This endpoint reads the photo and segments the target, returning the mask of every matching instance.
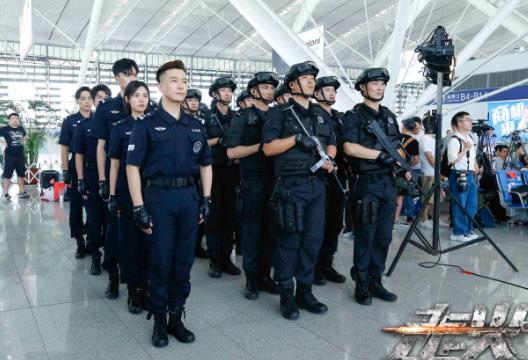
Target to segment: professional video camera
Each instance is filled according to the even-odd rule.
[[[472,132],[478,135],[478,136],[482,136],[483,134],[489,130],[493,129],[493,127],[492,127],[488,124],[486,119],[479,119],[477,120],[472,125]]]
[[[438,80],[438,72],[444,73],[442,86],[450,86],[454,76],[455,59],[454,55],[455,51],[452,41],[449,37],[444,27],[438,26],[428,37],[423,43],[417,46],[415,52],[419,53],[418,60],[425,65],[423,74],[425,78],[432,82],[433,84],[437,84]]]

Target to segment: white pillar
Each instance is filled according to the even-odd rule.
[[[390,52],[388,70],[392,80],[387,85],[385,92],[384,104],[388,107],[391,108],[393,104],[395,92],[396,84],[399,77],[402,50],[404,45],[404,36],[407,29],[407,25],[411,6],[411,0],[399,0],[394,27],[391,37]]]
[[[498,12],[462,50],[457,57],[457,66],[461,65],[477,52],[480,47],[506,19],[520,3],[520,0],[511,0],[501,8]],[[436,91],[436,85],[430,85],[421,95],[411,107],[402,114],[401,118],[409,117],[415,114],[425,105],[434,98]]]
[[[310,49],[305,44],[276,14],[272,9],[261,0],[255,0],[251,1],[243,0],[230,0],[231,4],[237,9],[262,37],[282,58],[289,65],[309,60],[314,61],[320,70],[320,76],[333,75],[333,73],[329,66]],[[352,108],[354,104],[363,101],[359,94],[347,86],[342,86],[339,91],[336,104],[336,108],[342,110],[347,110]]]
[[[84,84],[85,81],[88,64],[91,58],[94,44],[95,42],[95,37],[98,27],[99,20],[101,13],[103,2],[103,0],[94,0],[91,14],[90,21],[84,48],[83,53],[79,76],[78,78],[77,85],[79,87]]]

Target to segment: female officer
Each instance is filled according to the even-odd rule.
[[[110,172],[110,201],[108,205],[109,211],[118,217],[119,251],[119,262],[121,269],[122,281],[126,282],[128,291],[128,308],[130,313],[137,314],[142,313],[142,306],[146,306],[146,287],[148,278],[147,265],[148,253],[144,233],[134,225],[132,214],[132,202],[129,191],[125,168],[127,152],[131,132],[136,120],[143,116],[149,102],[150,93],[146,84],[136,80],[129,83],[124,92],[124,112],[129,115],[121,120],[114,123],[110,138],[108,155],[111,159]]]

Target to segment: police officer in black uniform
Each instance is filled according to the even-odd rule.
[[[203,124],[205,124],[205,119],[200,109],[200,104],[202,97],[201,91],[198,89],[194,89],[190,88],[187,92],[186,98],[183,104],[184,109],[190,114],[195,117]],[[197,238],[195,256],[199,258],[208,259],[209,257],[208,253],[202,246],[202,240],[205,234],[205,223],[203,222],[199,224],[197,234]]]
[[[324,285],[326,280],[336,283],[345,283],[346,277],[338,272],[333,266],[333,257],[337,250],[339,234],[343,228],[343,224],[344,210],[346,199],[342,191],[341,186],[346,186],[346,165],[344,160],[345,156],[342,146],[343,144],[342,140],[344,131],[344,113],[332,109],[340,83],[336,76],[325,76],[317,78],[315,89],[314,97],[322,108],[329,113],[333,124],[333,129],[337,139],[338,149],[335,160],[337,167],[337,176],[341,184],[338,184],[334,179],[328,178],[328,187],[326,201],[326,212],[325,237],[320,251],[315,273],[315,284],[320,285]]]
[[[96,155],[97,151],[97,139],[91,135],[93,119],[93,115],[89,117],[79,122],[74,130],[73,139],[70,145],[70,151],[75,154],[75,165],[78,181],[78,191],[84,200],[86,211],[86,245],[87,251],[92,257],[92,262],[90,272],[93,275],[101,275],[101,253],[99,249],[103,244],[103,235],[106,228],[105,206],[99,194],[97,163]],[[90,92],[88,88],[82,92],[81,96],[89,95]]]
[[[186,343],[194,341],[194,334],[186,328],[182,322],[186,300],[190,293],[190,272],[194,259],[197,226],[201,217],[207,219],[209,211],[210,193],[212,181],[211,154],[204,127],[198,120],[180,109],[187,93],[187,76],[184,64],[179,59],[164,64],[158,70],[156,76],[163,99],[162,105],[141,120],[137,121],[133,129],[128,148],[127,167],[128,182],[133,203],[133,218],[136,223],[149,237],[150,254],[149,317],[153,314],[155,322],[151,343],[158,348],[168,345],[168,333],[174,335],[178,341]],[[201,179],[203,193],[199,194],[197,184],[198,176]],[[143,197],[141,185],[145,185]],[[170,318],[167,324],[167,310]]]
[[[126,115],[123,108],[123,94],[126,87],[130,82],[137,79],[139,69],[135,61],[131,59],[124,58],[116,61],[113,65],[112,70],[116,80],[120,88],[120,93],[114,98],[101,101],[95,112],[91,135],[98,139],[97,148],[97,162],[99,182],[99,191],[102,201],[109,202],[109,185],[108,181],[109,175],[110,161],[107,161],[108,143],[111,134],[112,124],[124,118]],[[104,256],[103,268],[109,273],[109,282],[106,292],[106,298],[111,299],[116,299],[119,295],[118,243],[118,238],[116,217],[105,209],[105,215],[107,219],[107,227],[105,235]]]
[[[257,300],[260,290],[277,293],[277,287],[271,276],[273,245],[273,235],[269,225],[271,221],[268,201],[270,196],[273,178],[269,159],[262,154],[262,131],[275,89],[279,82],[275,72],[257,72],[246,87],[254,100],[254,106],[245,109],[233,117],[231,127],[228,133],[228,147],[227,154],[230,159],[239,159],[241,180],[237,197],[238,213],[241,218],[241,247],[243,258],[243,267],[246,277],[245,297],[250,300]]]
[[[283,82],[278,87],[275,93],[274,97],[274,101],[278,104],[284,104],[288,102],[291,97],[291,94]]]
[[[337,154],[336,141],[329,115],[319,105],[309,102],[313,95],[318,69],[312,61],[291,65],[285,77],[285,82],[294,97],[286,104],[277,106],[270,110],[263,134],[263,148],[265,155],[272,157],[275,182],[272,194],[278,231],[274,277],[279,282],[281,299],[280,304],[282,315],[287,319],[295,319],[299,317],[298,307],[314,313],[323,313],[327,311],[327,307],[316,299],[312,292],[315,265],[324,236],[325,210],[325,173],[333,171],[334,165],[331,159],[325,160],[319,169],[312,171],[312,166],[322,160],[317,151],[321,146],[332,159]],[[296,117],[298,117],[308,134],[304,132]],[[297,283],[296,293],[294,298],[294,277]]]
[[[245,109],[253,106],[254,101],[249,91],[244,89],[240,93],[237,97],[236,99],[236,103],[239,109],[239,112]]]
[[[138,314],[147,307],[148,261],[148,248],[145,234],[133,222],[133,206],[128,187],[128,183],[125,169],[129,142],[132,130],[137,120],[143,117],[149,103],[150,95],[148,86],[143,82],[135,80],[128,84],[123,95],[125,113],[129,115],[121,120],[114,123],[109,142],[108,155],[110,159],[109,185],[110,199],[108,206],[109,211],[117,218],[119,241],[119,264],[123,281],[127,284],[128,295],[127,302],[129,313]]]
[[[229,106],[236,86],[232,77],[218,77],[211,85],[209,89],[209,95],[214,98],[211,109],[207,115],[205,125],[207,132],[213,156],[213,169],[212,206],[210,220],[206,224],[207,249],[210,257],[210,261],[208,275],[213,278],[219,278],[222,271],[232,275],[240,275],[241,271],[230,259],[235,239],[236,224],[236,187],[240,182],[238,165],[227,157],[226,143],[227,139],[227,132],[230,126],[233,113]]]
[[[371,68],[363,71],[359,76],[354,88],[361,93],[365,101],[355,106],[353,111],[347,111],[345,121],[344,150],[347,155],[351,156],[358,176],[357,182],[352,196],[355,207],[356,219],[354,230],[355,237],[354,246],[354,264],[351,270],[352,279],[356,281],[355,298],[360,305],[371,305],[373,296],[386,301],[395,301],[398,297],[386,289],[382,283],[382,275],[385,269],[386,258],[392,238],[392,230],[396,204],[395,172],[410,180],[410,173],[403,173],[395,168],[397,162],[382,147],[377,139],[367,128],[370,122],[377,121],[392,143],[399,142],[400,134],[396,117],[388,108],[379,105],[383,98],[386,84],[390,78],[386,68]]]
[[[91,91],[89,87],[84,86],[75,91],[75,98],[79,107],[78,112],[68,116],[63,120],[59,140],[61,147],[61,155],[63,176],[63,180],[66,186],[70,201],[69,215],[70,237],[76,239],[77,247],[75,257],[78,259],[84,258],[86,249],[84,236],[85,230],[83,218],[83,209],[82,198],[78,191],[77,175],[75,167],[75,154],[71,151],[70,146],[73,139],[74,130],[80,122],[92,116],[91,110],[93,103],[91,95]]]

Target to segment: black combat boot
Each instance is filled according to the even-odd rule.
[[[248,272],[247,274],[246,272],[246,284],[245,288],[244,297],[249,300],[257,300],[259,296],[258,275],[255,273]]]
[[[140,314],[143,310],[142,306],[141,305],[141,301],[140,294],[136,285],[134,284],[127,284],[128,295],[127,302],[129,312],[133,314]]]
[[[369,290],[369,277],[367,272],[353,272],[351,269],[351,273],[352,279],[356,282],[355,293],[355,298],[358,303],[362,305],[372,305],[372,296]]]
[[[272,279],[270,275],[261,275],[259,279],[258,284],[259,290],[265,291],[271,294],[276,295],[280,293],[278,283]]]
[[[334,283],[345,283],[346,281],[346,277],[337,271],[332,265],[333,259],[331,258],[322,265],[322,270],[323,274],[326,279],[327,280]]]
[[[322,286],[326,284],[326,279],[324,275],[322,265],[318,264],[317,264],[314,271],[314,283],[315,285]]]
[[[220,263],[219,259],[217,255],[213,253],[209,253],[209,266],[208,273],[211,278],[220,278],[221,276],[221,270]]]
[[[299,318],[299,311],[297,305],[295,301],[294,292],[294,287],[293,280],[279,282],[280,294],[280,309],[283,317],[289,320],[294,320]]]
[[[75,253],[75,258],[77,259],[81,259],[85,257],[86,251],[85,241],[83,237],[82,236],[78,236],[77,238],[76,236],[77,249]]]
[[[194,342],[195,338],[194,334],[189,330],[185,326],[182,321],[182,315],[185,319],[185,310],[183,306],[176,308],[174,312],[169,311],[169,318],[167,332],[172,335],[175,336],[178,341],[184,343],[189,343]]]
[[[119,296],[119,273],[118,271],[114,271],[109,273],[109,282],[106,290],[105,297],[108,299],[117,299]]]
[[[308,285],[297,282],[296,297],[296,302],[300,309],[304,309],[312,313],[317,314],[325,313],[328,309],[326,305],[318,301],[313,294],[311,285]]]
[[[241,270],[233,263],[229,257],[227,257],[227,258],[223,260],[221,266],[221,270],[226,273],[235,276],[237,276],[241,274]]]
[[[384,301],[393,302],[397,300],[397,295],[387,290],[383,285],[381,276],[371,275],[369,283],[369,288],[371,295]]]
[[[154,325],[153,332],[151,340],[152,345],[156,347],[164,347],[168,345],[167,324],[167,317],[165,313],[158,314],[154,314]],[[148,313],[150,314],[146,318],[150,320],[152,313]]]
[[[100,275],[101,273],[101,253],[97,250],[93,250],[94,254],[92,254],[92,260],[90,272],[91,275]]]

